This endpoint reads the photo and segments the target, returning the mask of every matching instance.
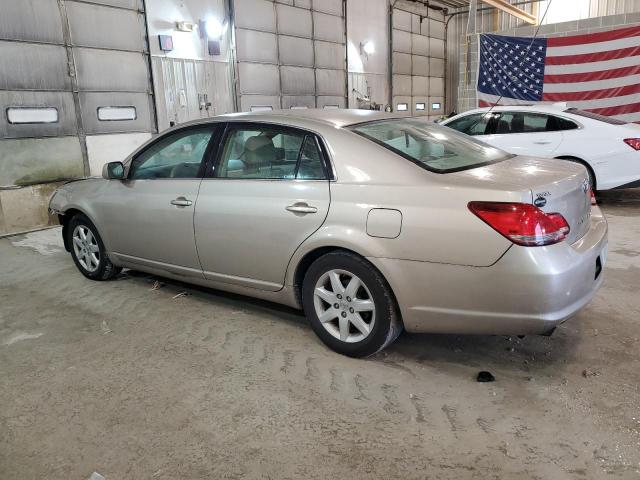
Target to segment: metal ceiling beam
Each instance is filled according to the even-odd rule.
[[[504,12],[514,16],[532,25],[536,25],[538,20],[537,17],[511,4],[506,0],[482,0],[483,2]]]

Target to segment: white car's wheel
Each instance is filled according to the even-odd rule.
[[[349,252],[338,251],[326,254],[315,261],[306,273],[303,284],[303,308],[314,330],[324,343],[337,352],[354,357],[365,357],[376,353],[394,340],[401,333],[402,327],[395,300],[387,283],[380,273],[364,259]]]

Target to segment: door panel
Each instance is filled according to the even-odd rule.
[[[288,262],[299,245],[322,225],[329,209],[329,181],[281,180],[241,180],[220,178],[203,180],[195,213],[196,242],[205,277],[209,279],[239,284],[272,291],[282,288]],[[314,213],[305,213],[306,206],[317,209]]]
[[[202,276],[201,267],[197,254],[193,224],[194,210],[205,165],[209,155],[211,140],[217,127],[210,125],[185,128],[161,136],[133,159],[128,169],[128,179],[120,181],[116,180],[108,182],[106,194],[101,196],[97,208],[107,235],[111,251],[127,261],[153,265],[173,272]]]
[[[551,157],[562,141],[564,134],[560,131],[553,131],[556,127],[552,116],[531,112],[500,112],[498,117],[492,120],[487,130],[488,134],[481,137],[483,141],[514,154],[542,157]]]
[[[201,179],[168,179],[164,180],[143,180],[109,181],[108,193],[102,197],[97,207],[102,222],[109,227],[104,230],[108,235],[109,244],[113,253],[123,256],[128,260],[137,262],[143,260],[167,264],[169,270],[176,272],[193,270],[199,275],[201,270],[195,246],[195,239],[193,229],[193,211]],[[177,199],[191,201],[191,205],[180,206],[170,203]]]

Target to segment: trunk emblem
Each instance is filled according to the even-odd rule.
[[[547,202],[547,201],[544,197],[540,196],[538,196],[533,202],[536,207],[540,208],[545,206]]]

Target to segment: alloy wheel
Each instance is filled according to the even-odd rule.
[[[314,302],[315,312],[321,324],[332,336],[344,342],[351,343],[360,342],[370,335],[375,323],[375,303],[369,290],[362,280],[354,274],[344,270],[334,269],[323,274],[318,280],[314,289]]]
[[[77,225],[74,230],[72,236],[74,253],[81,266],[88,272],[93,273],[98,269],[100,262],[100,250],[96,238],[90,229],[85,225]]]

